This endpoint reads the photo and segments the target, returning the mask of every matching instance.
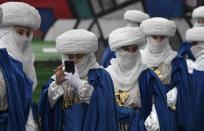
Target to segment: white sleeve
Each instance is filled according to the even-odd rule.
[[[30,110],[27,122],[26,127],[26,131],[39,131],[38,127],[36,123],[33,118],[32,109],[30,109]]]
[[[204,71],[204,59],[200,59],[202,60],[197,61],[195,67],[196,70],[200,71]]]
[[[150,114],[145,121],[144,124],[147,131],[160,131],[159,121],[158,118],[157,114],[154,103],[152,106],[152,110]]]
[[[167,101],[168,107],[172,107],[176,105],[177,99],[177,87],[174,87],[174,88],[170,90],[167,94]]]
[[[90,100],[91,97],[94,89],[91,85],[88,84],[88,81],[82,80],[82,84],[77,88],[77,92],[79,97],[81,101],[89,104]]]
[[[57,85],[54,80],[49,86],[48,91],[48,96],[50,107],[53,108],[58,99],[64,94],[64,90],[62,86],[63,85]]]
[[[188,69],[188,73],[191,74],[193,73],[193,69],[195,68],[195,62],[191,61],[193,60],[187,59],[186,61]]]

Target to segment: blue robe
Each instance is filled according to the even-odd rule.
[[[204,101],[203,103],[204,97],[204,71],[199,71],[194,69],[191,81],[192,83],[192,95],[193,93],[192,98],[193,96],[192,100],[193,104],[192,103],[193,111],[193,129],[196,131],[202,131],[204,128]]]
[[[178,55],[185,57],[185,55],[188,55],[191,60],[195,61],[195,59],[192,53],[190,47],[191,49],[192,44],[187,42],[188,41],[184,41],[184,42],[178,52]]]
[[[191,105],[192,100],[191,96],[190,77],[188,73],[188,70],[186,62],[185,57],[181,56],[182,55],[177,55],[177,56],[172,62],[172,69],[171,82],[170,87],[172,88],[176,86],[177,88],[177,99],[176,108],[175,115],[172,110],[170,113],[176,117],[175,120],[177,122],[172,123],[174,124],[176,123],[176,125],[173,125],[178,127],[176,129],[180,131],[180,130],[191,131],[192,129],[192,109]],[[174,121],[172,115],[171,118],[171,122],[173,122]]]
[[[6,95],[8,107],[8,111],[4,112],[0,114],[0,130],[3,131],[25,131],[25,126],[27,122],[29,112],[32,98],[32,88],[33,82],[26,75],[23,70],[23,66],[22,63],[16,60],[9,56],[6,50],[7,49],[0,49],[0,67],[5,81],[6,91]]]
[[[89,84],[93,86],[94,88],[93,94],[92,94],[89,105],[87,104],[72,104],[72,106],[64,111],[63,112],[62,105],[62,97],[58,100],[53,109],[50,109],[50,106],[48,100],[47,91],[50,84],[53,80],[51,78],[43,87],[43,91],[40,99],[39,106],[39,113],[41,120],[41,130],[44,131],[50,131],[50,129],[54,131],[60,131],[62,124],[63,123],[65,131],[82,131],[80,130],[87,131],[117,131],[119,130],[118,125],[117,110],[115,102],[115,99],[113,85],[112,81],[108,73],[103,69],[93,69],[89,71],[88,76],[88,80]]]
[[[150,114],[152,110],[152,96],[154,96],[154,100],[155,106],[157,113],[161,131],[169,131],[170,129],[168,114],[168,108],[167,103],[166,92],[162,85],[162,84],[158,77],[152,70],[149,69],[144,71],[140,74],[139,81],[139,85],[141,100],[141,109],[139,109],[133,110],[128,108],[122,107],[118,107],[118,116],[120,123],[129,123],[128,131],[144,131],[146,130],[144,124],[144,122],[146,119]]]
[[[111,51],[109,44],[107,44],[107,46],[104,52],[103,56],[101,60],[101,65],[105,68],[109,66],[110,64],[110,62],[112,58],[116,58],[115,53],[116,52]]]

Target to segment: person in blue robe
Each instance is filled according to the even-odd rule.
[[[163,85],[163,87],[167,93],[167,101],[169,109],[169,114],[170,124],[171,130],[192,130],[192,114],[191,99],[190,78],[188,75],[188,67],[187,69],[185,58],[173,51],[169,44],[169,37],[174,36],[176,30],[176,26],[174,22],[163,18],[152,18],[142,22],[140,26],[141,30],[145,33],[147,44],[144,50],[142,50],[142,57],[143,61],[148,67],[153,69],[160,79]]]
[[[113,81],[114,88],[116,101],[118,106],[118,117],[121,131],[131,131],[135,130],[142,131],[146,130],[148,131],[165,130],[169,130],[168,108],[167,106],[166,93],[158,77],[152,70],[147,68],[142,62],[141,55],[139,50],[145,42],[145,38],[143,34],[138,27],[126,27],[122,28],[119,28],[113,31],[109,36],[109,42],[111,50],[116,51],[116,58],[111,59],[111,65],[106,68],[111,77]]]
[[[27,122],[29,112],[32,98],[32,88],[33,82],[26,75],[23,70],[22,63],[18,61],[13,58],[7,53],[6,49],[0,49],[0,69],[2,73],[3,77],[3,79],[5,82],[6,94],[7,105],[7,109],[3,111],[1,111],[0,116],[0,130],[3,131],[13,131],[11,130],[25,131],[25,126]]]
[[[0,41],[1,56],[0,80],[0,105],[1,119],[5,126],[3,130],[14,130],[21,131],[28,130],[30,131],[38,129],[33,119],[32,111],[30,107],[32,98],[32,92],[35,88],[37,84],[36,71],[35,73],[34,62],[35,58],[31,48],[31,41],[33,37],[33,31],[39,29],[41,21],[40,13],[33,7],[25,3],[21,2],[6,2],[0,5]]]
[[[127,10],[124,14],[124,16],[123,16],[126,23],[126,26],[129,27],[138,27],[142,21],[149,18],[149,15],[139,10]],[[107,45],[102,58],[101,61],[100,65],[101,65],[105,68],[109,66],[111,64],[110,62],[112,58],[116,58],[115,53],[113,50],[112,52],[108,43]]]
[[[203,37],[204,33],[204,27],[197,27],[187,30],[186,35],[186,39],[187,41],[192,43],[192,47],[190,49],[195,59],[195,61],[189,60],[191,59],[186,59],[187,67],[188,65],[188,70],[190,77],[191,93],[192,97],[193,121],[192,126],[193,124],[193,129],[196,130],[200,131],[203,130],[204,126],[203,127],[204,120],[204,116],[203,107],[204,109],[203,101],[203,97],[204,89],[203,91],[204,84],[203,80],[204,72],[204,41]]]
[[[75,70],[73,74],[67,72],[63,69],[64,65],[59,66],[56,70],[54,75],[43,87],[42,94],[39,103],[39,112],[41,123],[41,130],[44,131],[48,130],[59,131],[62,129],[66,131],[82,131],[80,130],[89,131],[102,131],[107,130],[114,131],[118,131],[118,124],[117,113],[113,89],[112,82],[108,73],[103,69],[99,66],[93,53],[97,50],[98,44],[97,36],[91,32],[81,29],[76,29],[74,30],[70,30],[62,34],[57,38],[56,43],[56,47],[58,52],[62,54],[62,59],[63,63],[66,63],[66,61],[73,61],[75,66]]]

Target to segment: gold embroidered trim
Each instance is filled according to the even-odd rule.
[[[116,101],[119,106],[123,106],[124,103],[129,96],[129,95],[126,91],[122,90],[117,91],[119,92],[115,91],[115,95]]]

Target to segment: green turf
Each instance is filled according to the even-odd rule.
[[[57,53],[45,53],[41,50],[43,50],[43,48],[48,48],[57,46],[55,44],[55,42],[48,42],[36,41],[32,41],[32,42],[31,46],[33,51],[35,55],[35,60],[38,61],[42,61],[55,60],[59,60],[61,59],[61,55]]]

